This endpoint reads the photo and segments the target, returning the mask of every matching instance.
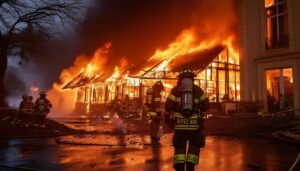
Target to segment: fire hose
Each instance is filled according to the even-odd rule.
[[[289,171],[293,171],[293,170],[298,162],[300,158],[300,154],[299,152],[298,156],[293,164],[289,170]]]

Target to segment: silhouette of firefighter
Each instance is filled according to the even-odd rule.
[[[36,116],[35,117],[36,126],[38,126],[44,128],[45,126],[45,121],[46,117],[50,112],[50,108],[52,108],[52,104],[51,103],[46,97],[47,96],[45,92],[43,91],[41,92],[40,93],[40,97],[36,100],[35,105]]]
[[[26,127],[30,126],[31,122],[33,122],[34,112],[34,103],[31,101],[33,100],[32,96],[24,95],[23,95],[21,103],[20,101],[19,109],[18,113],[16,117],[12,123],[15,124],[22,124]]]
[[[175,149],[173,162],[174,168],[178,171],[184,171],[186,167],[186,171],[193,171],[198,163],[199,161],[200,148],[205,147],[205,137],[202,132],[203,128],[203,113],[207,111],[209,106],[209,102],[202,89],[198,86],[194,84],[194,78],[196,75],[189,69],[185,69],[180,72],[179,77],[177,84],[171,91],[166,101],[165,109],[167,113],[165,115],[165,120],[169,127],[173,128],[175,132],[173,138],[173,145]],[[188,150],[187,147],[187,142],[188,144]]]
[[[151,122],[150,126],[151,128],[151,138],[154,139],[159,140],[158,132],[160,127],[160,120],[162,112],[162,97],[161,92],[164,91],[164,87],[161,81],[156,81],[152,88],[148,88],[146,96],[146,105],[148,109],[148,115],[150,116]]]

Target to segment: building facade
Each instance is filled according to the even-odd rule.
[[[295,109],[295,114],[299,119],[300,115],[299,109],[300,103],[300,88],[299,84],[300,76],[300,0],[240,0],[240,16],[239,20],[240,38],[240,54],[241,76],[241,100],[256,102],[261,105],[261,111],[277,111],[280,109],[287,109],[291,108]]]

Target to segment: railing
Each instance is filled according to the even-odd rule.
[[[267,37],[265,40],[265,45],[267,50],[271,49],[275,49],[289,47],[289,36],[288,34],[284,34],[277,37]]]

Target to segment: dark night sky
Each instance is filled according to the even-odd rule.
[[[207,23],[212,23],[219,22],[221,26],[223,22],[230,23],[224,26],[225,32],[231,30],[237,31],[236,22],[232,16],[235,15],[236,11],[232,4],[235,0],[134,0],[89,0],[94,3],[89,8],[84,20],[83,25],[76,29],[76,32],[60,41],[54,41],[46,42],[35,45],[37,52],[29,62],[34,64],[24,64],[24,70],[30,78],[28,81],[35,80],[30,83],[46,89],[51,88],[53,82],[58,81],[62,69],[71,66],[76,57],[80,54],[92,55],[96,49],[100,47],[106,42],[112,42],[112,53],[109,57],[108,66],[112,66],[116,65],[121,57],[126,57],[130,63],[138,64],[154,54],[156,48],[166,48],[168,44],[175,40],[178,35],[185,29],[195,26],[199,29],[199,39],[208,33],[211,34],[215,30],[218,32],[216,28],[211,28],[207,29]]]

